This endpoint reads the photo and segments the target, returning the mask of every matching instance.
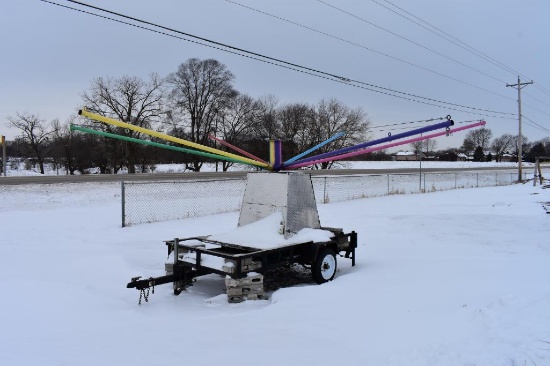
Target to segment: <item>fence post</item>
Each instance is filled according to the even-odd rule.
[[[455,189],[457,189],[457,173],[455,173]]]
[[[123,180],[121,183],[121,202],[122,208],[121,206],[122,224],[123,229],[125,226],[125,185]]]
[[[426,173],[424,173],[424,181],[423,188],[425,194],[426,192]]]
[[[390,174],[387,174],[387,195],[390,195]]]
[[[7,164],[6,145],[5,136],[2,135],[0,136],[2,148],[2,171],[5,178],[7,175]],[[0,174],[1,176],[1,172]]]
[[[327,178],[325,175],[324,179],[324,183],[323,198],[323,203],[325,204],[327,203],[326,188],[326,182]]]
[[[479,173],[476,173],[476,187],[479,188]]]

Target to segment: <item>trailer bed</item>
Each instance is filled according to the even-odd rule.
[[[290,245],[308,242],[323,242],[330,241],[334,234],[332,231],[321,228],[319,229],[305,228],[296,233],[287,233],[287,235],[283,235],[282,230],[283,214],[279,211],[260,220],[242,227],[238,227],[232,231],[225,233],[207,236],[210,241],[224,243],[225,246],[233,244],[243,248],[247,248],[260,250],[281,248]]]

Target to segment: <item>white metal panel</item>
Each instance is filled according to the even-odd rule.
[[[312,182],[310,175],[300,172],[279,172],[277,173],[248,173],[247,178],[247,183],[240,214],[238,226],[243,226],[257,221],[270,215],[275,212],[282,212],[283,216],[285,238],[304,228],[311,228],[318,229],[320,225]]]
[[[320,228],[320,224],[313,187],[310,175],[302,173],[294,173],[289,176],[287,207],[287,214],[284,216],[285,220],[285,237],[289,234],[295,233],[304,228],[311,228],[316,229]]]
[[[247,183],[242,203],[238,226],[243,226],[257,221],[270,215],[275,212],[282,212],[286,216],[287,191],[288,183],[288,175],[275,173],[247,173]]]

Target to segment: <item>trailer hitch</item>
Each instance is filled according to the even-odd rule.
[[[141,276],[131,278],[131,281],[127,284],[127,288],[134,288],[140,291],[139,304],[141,304],[142,297],[148,303],[149,293],[154,294],[154,288],[155,286],[178,281],[185,281],[185,273],[180,273],[176,274],[172,273],[172,274],[156,277],[150,277],[146,279],[141,279]]]
[[[127,284],[127,288],[135,288],[140,291],[139,299],[138,304],[141,305],[142,297],[147,303],[149,298],[150,292],[154,295],[154,289],[156,282],[155,278],[151,277],[148,279],[140,280],[142,276],[138,276],[132,278],[130,283]]]

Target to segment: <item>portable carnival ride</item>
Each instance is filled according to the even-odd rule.
[[[165,265],[166,275],[144,279],[140,277],[132,278],[126,287],[140,290],[140,302],[143,297],[147,302],[150,289],[162,284],[173,283],[174,294],[178,295],[198,277],[209,274],[217,274],[225,276],[226,291],[230,302],[264,298],[263,275],[272,269],[290,266],[297,263],[310,268],[313,281],[319,284],[332,280],[337,272],[337,255],[351,260],[351,265],[355,266],[355,251],[357,247],[357,232],[344,233],[342,228],[321,227],[311,177],[307,172],[293,170],[325,162],[339,160],[380,150],[446,135],[467,129],[485,125],[483,121],[455,128],[450,116],[443,118],[443,122],[375,140],[313,156],[305,157],[314,151],[345,134],[341,132],[300,154],[283,162],[281,141],[271,140],[269,163],[212,135],[208,137],[241,154],[231,153],[109,118],[83,109],[78,114],[96,121],[135,131],[186,146],[185,148],[100,131],[72,124],[70,128],[74,130],[166,149],[254,166],[267,172],[249,173],[240,213],[238,227],[233,231],[222,234],[177,238],[166,240],[168,259]],[[422,135],[410,139],[400,140],[415,135]],[[425,134],[440,129],[444,131]]]
[[[263,298],[263,274],[272,269],[280,267],[288,267],[296,263],[309,267],[314,281],[320,284],[334,279],[337,267],[337,253],[350,260],[355,266],[355,250],[357,246],[357,234],[353,232],[345,234],[342,229],[321,227],[310,175],[299,172],[277,173],[258,173],[247,174],[247,183],[244,195],[237,228],[227,233],[205,236],[177,238],[165,242],[168,248],[168,260],[165,265],[166,276],[146,279],[134,278],[126,287],[144,291],[151,287],[166,283],[173,283],[174,294],[178,294],[197,277],[213,273],[225,276],[228,301],[233,302]]]

